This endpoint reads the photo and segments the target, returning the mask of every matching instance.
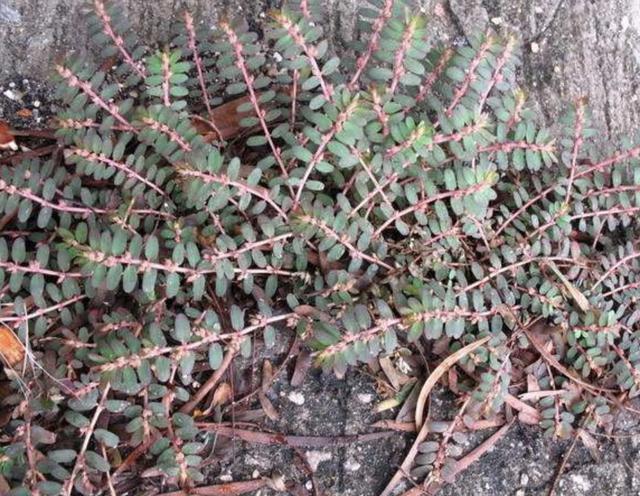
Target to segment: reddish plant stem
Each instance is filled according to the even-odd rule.
[[[154,183],[145,178],[125,164],[109,158],[101,154],[94,153],[87,150],[75,147],[69,148],[69,153],[74,154],[89,161],[100,162],[117,169],[121,171],[152,189],[162,196],[167,197],[166,193]]]
[[[486,39],[480,46],[476,55],[469,65],[464,79],[461,84],[457,89],[451,103],[445,112],[448,117],[452,116],[454,110],[466,94],[469,89],[471,84],[476,78],[475,72],[493,43],[493,39],[488,35]]]
[[[335,239],[338,243],[342,244],[349,252],[350,258],[360,258],[374,264],[381,266],[388,270],[394,269],[388,264],[376,257],[365,253],[358,249],[343,235],[338,234],[323,221],[309,215],[303,215],[299,218],[302,222],[310,224],[320,229],[325,236]]]
[[[103,31],[113,42],[119,51],[126,63],[143,79],[146,77],[146,68],[140,63],[136,63],[131,55],[125,46],[124,39],[119,35],[114,32],[111,22],[111,19],[106,10],[105,3],[101,0],[94,0],[94,8],[103,25]]]
[[[6,270],[9,274],[16,272],[35,274],[39,274],[56,277],[59,282],[60,282],[67,278],[80,278],[84,277],[83,274],[75,272],[61,272],[43,268],[36,262],[32,262],[27,266],[20,265],[12,262],[0,262],[0,268]]]
[[[66,81],[67,85],[73,88],[78,88],[88,96],[94,104],[101,108],[112,116],[121,124],[126,131],[137,133],[137,130],[123,117],[115,103],[110,103],[106,102],[94,91],[89,82],[81,80],[71,72],[71,70],[61,65],[57,65],[56,69],[59,75]]]
[[[394,63],[392,80],[389,89],[390,93],[394,95],[401,77],[405,74],[406,71],[403,64],[406,55],[411,46],[412,39],[416,29],[417,18],[413,17],[405,28],[400,45],[397,50],[394,59]]]
[[[536,262],[541,262],[558,261],[575,263],[574,259],[566,257],[534,257],[519,261],[509,265],[493,271],[487,276],[459,290],[455,296],[459,296],[485,284],[499,275],[525,265]]]
[[[79,472],[83,469],[85,461],[85,454],[88,448],[99,418],[105,408],[105,404],[110,388],[109,382],[104,389],[100,400],[96,407],[94,414],[90,423],[86,430],[83,442],[80,451],[77,456],[70,478],[66,481],[63,487],[62,494],[65,496],[70,496],[72,493],[75,479]]]
[[[304,174],[300,181],[294,200],[292,210],[294,210],[298,207],[303,190],[307,181],[318,162],[323,158],[325,149],[326,147],[333,138],[342,128],[345,123],[358,106],[359,101],[357,96],[338,116],[334,124],[330,130],[324,134],[320,143],[311,160],[308,164]]]
[[[226,186],[236,187],[241,193],[248,193],[263,200],[268,204],[286,221],[288,218],[287,214],[270,198],[268,190],[258,187],[253,187],[241,181],[231,179],[231,178],[226,175],[209,173],[188,169],[182,169],[177,172],[181,175],[188,177],[196,178],[206,183],[214,183]]]
[[[284,13],[275,13],[273,17],[277,23],[278,23],[286,30],[293,41],[303,52],[307,58],[312,74],[318,79],[323,95],[327,101],[332,101],[333,89],[329,83],[325,79],[316,59],[317,51],[315,47],[308,44],[305,39],[298,26]]]
[[[634,252],[624,257],[619,260],[604,273],[594,284],[591,288],[591,293],[604,281],[614,272],[621,266],[625,264],[629,261],[640,257],[640,252]]]
[[[50,307],[40,309],[30,314],[22,316],[18,316],[0,317],[0,322],[4,323],[9,322],[18,322],[18,323],[30,320],[46,314],[60,310],[60,309],[75,303],[86,298],[86,295],[79,295]]]
[[[144,360],[148,360],[160,356],[171,354],[179,356],[207,345],[217,342],[227,340],[240,340],[259,329],[279,322],[298,318],[294,312],[271,317],[265,317],[261,316],[257,318],[257,322],[239,331],[230,333],[219,334],[211,332],[205,335],[198,341],[176,346],[159,347],[146,349],[142,352],[136,355],[121,357],[110,363],[98,366],[93,369],[99,372],[110,370],[115,370],[129,366],[137,367]]]
[[[487,186],[486,184],[480,183],[465,189],[445,192],[432,196],[421,201],[402,210],[397,212],[381,225],[372,235],[372,239],[378,238],[386,228],[396,221],[404,216],[416,211],[422,210],[430,204],[440,200],[448,198],[465,196],[474,193]]]
[[[191,14],[185,9],[184,16],[185,27],[188,37],[188,46],[191,51],[198,77],[198,80],[204,103],[207,111],[208,119],[208,123],[214,131],[218,134],[218,138],[222,140],[222,135],[216,124],[209,99],[209,95],[204,77],[204,66],[198,50],[193,18]]]
[[[254,78],[249,72],[246,63],[242,44],[239,39],[236,33],[227,22],[222,22],[220,26],[227,35],[234,50],[236,61],[236,66],[240,70],[247,87],[249,99],[254,109],[255,114],[259,121],[264,135],[273,153],[275,159],[284,177],[288,179],[289,175],[281,155],[281,151],[275,144],[272,137],[265,119],[266,112],[260,105],[253,86]],[[289,190],[292,191],[290,185]]]
[[[394,2],[393,0],[385,0],[379,16],[373,23],[372,32],[365,52],[357,58],[356,65],[356,70],[348,86],[349,90],[354,90],[361,75],[367,66],[369,61],[376,50],[378,49],[382,31],[392,14]]]
[[[163,99],[163,103],[165,107],[171,107],[170,94],[170,85],[171,71],[169,54],[165,51],[161,54],[163,77],[162,87]]]
[[[421,86],[415,99],[418,103],[423,101],[431,91],[435,83],[441,76],[455,52],[452,48],[447,48],[442,53],[433,71],[428,76]]]
[[[186,152],[191,152],[192,148],[190,144],[184,140],[182,136],[165,124],[158,122],[150,117],[146,117],[142,120],[148,127],[165,135],[172,141],[178,144],[181,149]]]
[[[215,263],[220,260],[228,258],[235,258],[248,251],[265,246],[272,245],[277,242],[286,240],[294,236],[292,233],[288,233],[259,241],[246,243],[244,246],[235,250],[227,252],[211,251],[205,253],[204,258],[211,263]]]
[[[477,106],[478,112],[481,112],[492,90],[496,84],[502,81],[503,77],[502,72],[505,66],[512,56],[516,45],[516,40],[514,36],[509,36],[502,54],[497,62],[491,79],[485,90],[482,94]]]

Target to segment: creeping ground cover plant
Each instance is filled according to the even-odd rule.
[[[182,12],[170,44],[155,50],[142,44],[117,2],[94,0],[86,5],[92,51],[54,67],[61,109],[57,116],[54,146],[0,165],[0,354],[4,367],[0,413],[0,490],[11,495],[114,495],[134,490],[142,477],[171,494],[234,494],[206,486],[207,458],[216,447],[214,435],[232,420],[226,410],[209,406],[226,402],[219,387],[231,364],[277,342],[280,334],[293,331],[318,366],[341,377],[352,367],[367,367],[419,348],[430,369],[397,394],[417,434],[405,460],[382,494],[391,494],[405,477],[414,479],[406,495],[432,493],[498,440],[514,421],[536,424],[549,436],[578,437],[591,446],[591,433],[610,424],[614,410],[625,409],[640,388],[640,243],[640,143],[628,139],[614,146],[595,141],[585,100],[577,100],[553,133],[539,126],[514,78],[521,50],[515,38],[485,32],[456,47],[428,43],[429,20],[400,0],[367,0],[357,16],[364,37],[348,44],[338,57],[323,35],[321,2],[295,1],[268,15],[259,37],[242,21],[221,20],[211,30]],[[437,382],[455,397],[458,411],[444,422],[429,417],[428,398]],[[285,490],[289,481],[266,477],[234,491]],[[463,441],[466,432],[488,427],[499,429],[473,452]],[[268,400],[261,391],[261,404],[269,416]]]

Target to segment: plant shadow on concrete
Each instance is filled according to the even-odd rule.
[[[58,97],[63,103],[54,134],[30,133],[51,143],[8,156],[0,171],[1,356],[5,367],[0,483],[9,494],[119,494],[138,491],[165,494],[242,494],[265,490],[310,494],[319,489],[278,473],[211,485],[211,465],[234,453],[235,441],[286,448],[311,478],[324,455],[313,448],[384,442],[414,433],[403,459],[389,462],[390,473],[381,494],[434,494],[498,443],[516,423],[540,426],[546,435],[584,444],[595,452],[597,435],[611,427],[615,411],[635,412],[629,403],[640,387],[637,218],[640,198],[640,145],[629,139],[615,147],[596,146],[585,100],[576,101],[554,135],[539,126],[513,76],[521,53],[516,39],[486,32],[457,47],[431,46],[426,40],[426,19],[398,0],[376,0],[361,9],[358,19],[369,38],[356,41],[338,58],[323,38],[321,6],[303,0],[270,15],[262,39],[241,21],[222,21],[213,31],[197,25],[186,11],[170,46],[154,51],[142,45],[115,3],[93,0],[86,11],[94,54],[57,65]],[[288,434],[280,431],[300,420],[274,407],[274,394],[290,364],[293,384],[302,384],[312,364],[342,379],[350,368],[374,376],[385,400],[374,409],[394,416],[371,424],[369,432]],[[284,335],[290,340],[280,364],[273,359]],[[292,390],[287,405],[302,405],[306,398]],[[446,409],[431,393],[444,384]],[[7,129],[3,138],[10,146],[15,133]]]

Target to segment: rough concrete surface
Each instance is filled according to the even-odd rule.
[[[640,0],[417,0],[417,6],[430,14],[433,39],[459,40],[476,30],[489,28],[514,31],[525,43],[521,81],[545,121],[551,124],[573,98],[588,95],[595,125],[603,137],[619,137],[640,128]],[[0,0],[0,118],[27,125],[14,112],[22,107],[34,111],[34,118],[46,119],[51,104],[46,83],[54,60],[73,50],[82,49],[86,42],[78,8],[83,2],[76,0]],[[296,467],[295,457],[303,456],[316,470],[314,478],[326,495],[365,496],[377,494],[404,455],[407,439],[401,437],[355,446],[304,451],[298,455],[288,450],[238,445],[238,454],[217,468],[237,480],[280,469],[303,485],[312,483]],[[376,418],[371,409],[378,399],[371,380],[354,372],[342,381],[314,373],[298,390],[292,390],[286,377],[275,385],[270,397],[283,416],[271,428],[288,434],[340,435],[364,432]],[[557,466],[569,444],[544,440],[536,428],[514,427],[495,449],[441,492],[447,496],[484,496],[495,495],[536,496],[547,494]],[[640,436],[633,434],[638,420],[626,419],[614,438],[602,437],[601,462],[595,463],[584,447],[577,446],[556,485],[556,496],[640,494]],[[133,24],[140,27],[142,36],[151,43],[164,39],[174,14],[186,6],[209,24],[221,17],[240,13],[255,21],[280,2],[273,0],[121,0]],[[326,0],[330,13],[327,27],[335,43],[360,34],[354,28],[354,11],[362,0]]]

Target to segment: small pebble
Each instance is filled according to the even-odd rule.
[[[540,51],[540,47],[538,43],[536,42],[532,42],[530,46],[531,50],[533,53],[537,53]]]
[[[305,488],[310,491],[313,489],[313,484],[310,480],[305,483]]]
[[[529,482],[529,478],[528,474],[524,473],[522,473],[520,479],[520,484],[523,486],[527,486]]]
[[[373,399],[373,395],[368,393],[360,393],[357,395],[357,399],[362,403],[367,404],[371,403]]]
[[[259,478],[260,476],[260,472],[258,470],[254,470],[252,474],[252,478],[255,479]]]
[[[493,17],[492,19],[491,17],[491,22],[495,25],[501,25],[503,21],[501,17]]]
[[[41,106],[41,102],[39,100],[35,100],[33,103],[33,105],[35,108],[39,108]]]
[[[302,393],[294,391],[295,392],[290,392],[288,396],[289,401],[290,401],[295,404],[300,406],[304,404],[305,403],[305,399]]]
[[[518,489],[515,494],[515,496],[525,496],[525,491],[522,489]]]
[[[7,91],[4,91],[3,95],[8,98],[15,101],[18,100],[18,96],[14,91],[10,90],[5,90]]]
[[[324,452],[320,451],[307,451],[305,454],[310,467],[313,472],[316,472],[320,463],[333,459],[331,453]]]
[[[225,482],[229,482],[233,481],[233,476],[232,478],[231,474],[224,474],[219,477],[220,481]]]
[[[355,472],[359,470],[361,468],[361,464],[355,460],[351,458],[350,458],[345,462],[344,466],[347,471]]]

